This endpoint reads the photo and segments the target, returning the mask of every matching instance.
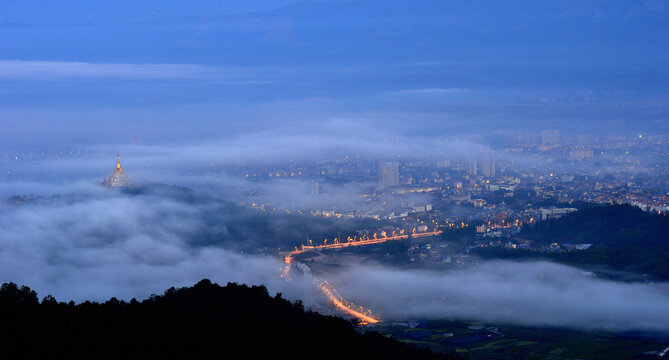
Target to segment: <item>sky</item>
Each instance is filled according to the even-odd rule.
[[[193,1],[72,1],[57,4],[44,0],[0,3],[0,149],[8,150],[52,146],[71,142],[125,144],[132,138],[153,145],[217,140],[254,134],[268,129],[289,132],[285,129],[341,120],[361,123],[395,134],[417,137],[475,133],[493,129],[523,131],[556,128],[566,132],[659,132],[667,130],[669,91],[669,10],[663,1],[468,1],[382,0],[332,1],[247,1],[243,2]]]

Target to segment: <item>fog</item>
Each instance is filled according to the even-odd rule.
[[[0,281],[24,284],[36,289],[41,295],[51,294],[62,300],[103,300],[112,296],[128,299],[132,297],[142,298],[154,293],[160,293],[169,287],[190,285],[205,277],[223,283],[230,281],[251,284],[265,284],[273,291],[290,289],[288,285],[278,278],[282,265],[278,258],[244,256],[228,242],[228,248],[223,248],[227,226],[238,221],[232,212],[218,219],[216,233],[222,236],[220,240],[203,243],[201,238],[215,230],[205,228],[211,225],[205,219],[205,212],[216,211],[216,206],[202,202],[196,204],[168,196],[153,194],[128,195],[91,186],[73,194],[51,198],[38,199],[23,205],[0,205]],[[252,241],[253,237],[250,233],[246,241]]]
[[[31,194],[38,195],[57,194],[87,183],[99,182],[114,168],[116,153],[120,154],[122,166],[135,183],[153,182],[180,185],[209,190],[219,195],[245,191],[256,191],[259,195],[249,200],[264,203],[271,203],[287,208],[310,208],[351,207],[359,205],[361,189],[373,187],[377,181],[375,165],[370,170],[371,175],[354,183],[327,185],[321,188],[329,195],[306,197],[307,182],[319,179],[320,174],[295,178],[278,178],[252,182],[240,172],[230,175],[230,169],[255,169],[266,174],[276,166],[311,166],[315,169],[344,161],[348,156],[371,162],[382,159],[422,159],[433,161],[445,159],[464,160],[476,154],[490,152],[489,146],[463,139],[440,139],[436,137],[410,136],[403,134],[401,125],[388,128],[373,120],[333,119],[325,122],[289,123],[260,131],[247,131],[243,134],[199,141],[147,144],[110,143],[89,145],[83,144],[64,145],[60,148],[20,152],[0,153],[0,166],[4,171],[4,181],[0,182],[0,197]]]
[[[355,266],[337,275],[333,283],[338,286],[341,293],[377,312],[381,317],[393,319],[476,319],[489,322],[539,326],[550,326],[586,329],[639,330],[669,331],[669,315],[666,310],[669,305],[669,285],[648,285],[637,283],[622,283],[599,279],[578,269],[549,262],[515,262],[493,261],[474,268],[459,271],[439,272],[408,270],[394,270],[376,266]]]
[[[120,192],[82,184],[77,190],[60,196],[34,199],[21,205],[0,204],[0,282],[14,282],[30,286],[42,296],[50,294],[62,301],[102,301],[114,296],[121,299],[144,298],[173,286],[188,286],[205,277],[222,284],[232,281],[249,284],[264,284],[273,292],[281,292],[292,300],[300,299],[303,283],[286,281],[279,277],[283,264],[277,257],[242,254],[233,241],[253,241],[262,235],[238,216],[250,216],[232,209],[227,212],[214,200],[189,193],[181,193],[170,187],[136,193]],[[648,285],[608,281],[583,274],[581,270],[550,263],[525,263],[491,262],[463,270],[442,272],[392,269],[379,266],[354,265],[328,278],[343,296],[372,310],[386,320],[426,318],[462,319],[526,325],[571,327],[580,329],[669,330],[669,296],[664,285]],[[232,240],[225,236],[241,228],[244,235]]]

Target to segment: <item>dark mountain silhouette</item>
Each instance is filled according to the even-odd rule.
[[[292,303],[282,298],[280,294],[271,297],[264,286],[248,286],[229,283],[225,287],[203,280],[192,287],[178,289],[170,288],[161,296],[153,296],[141,302],[134,300],[126,302],[112,298],[103,304],[87,302],[79,304],[58,302],[49,295],[40,303],[36,292],[25,286],[19,288],[15,283],[4,283],[0,289],[0,343],[4,359],[48,358],[95,359],[300,359],[448,359],[453,357],[415,348],[372,332],[357,333],[353,324],[341,318],[305,311],[300,302]]]

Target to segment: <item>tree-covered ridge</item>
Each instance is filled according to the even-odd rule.
[[[638,208],[626,205],[597,206],[586,208],[577,212],[567,214],[559,218],[524,225],[519,237],[533,240],[539,244],[549,244],[555,242],[587,243],[609,245],[632,239],[643,241],[645,245],[653,245],[662,246],[663,242],[658,239],[658,230],[669,229],[669,220],[666,216],[647,213]],[[637,236],[642,234],[652,236],[652,239],[642,239]]]
[[[236,359],[240,358],[277,359],[368,359],[376,358],[397,359],[446,359],[451,357],[417,349],[372,332],[361,334],[356,332],[353,325],[344,319],[305,311],[300,303],[291,303],[278,295],[271,297],[264,286],[250,286],[228,283],[225,287],[203,280],[192,287],[176,289],[171,287],[161,296],[153,296],[141,302],[135,300],[124,302],[113,298],[104,303],[85,302],[80,304],[58,302],[48,295],[40,303],[35,292],[24,286],[20,288],[12,283],[4,283],[0,289],[0,345],[6,358],[127,359],[131,358],[154,359]]]
[[[523,226],[518,237],[534,240],[535,248],[541,246],[556,242],[560,244],[569,243],[589,243],[594,245],[587,250],[558,253],[507,249],[479,249],[475,254],[492,258],[523,259],[547,259],[583,267],[596,266],[605,266],[615,270],[622,270],[648,274],[657,279],[669,279],[669,217],[658,214],[651,214],[629,205],[612,205],[591,207],[558,218]]]

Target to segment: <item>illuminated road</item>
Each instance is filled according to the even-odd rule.
[[[332,304],[338,309],[358,319],[359,319],[361,325],[374,324],[380,322],[380,319],[373,316],[369,310],[365,310],[361,307],[357,307],[353,304],[344,300],[334,288],[330,284],[325,281],[319,281],[315,278],[314,281],[318,283],[318,287],[325,295]]]
[[[371,238],[364,238],[360,240],[355,240],[349,238],[347,242],[338,242],[335,238],[335,242],[331,244],[315,245],[302,245],[300,249],[295,249],[294,251],[287,253],[287,256],[293,257],[292,256],[310,251],[314,251],[330,249],[336,249],[350,247],[383,243],[387,241],[408,239],[410,235],[414,238],[440,235],[444,231],[436,230],[432,232],[426,232],[389,236],[391,237]]]
[[[340,243],[336,241],[331,244],[315,245],[304,245],[299,249],[289,252],[281,252],[280,254],[283,258],[286,265],[282,272],[281,277],[288,281],[291,268],[294,256],[305,252],[332,249],[346,248],[346,247],[367,245],[383,243],[387,241],[408,239],[410,234],[401,234],[388,237],[375,238],[363,238],[359,240],[349,238],[347,242]],[[321,291],[335,308],[358,319],[362,325],[373,324],[380,322],[380,318],[374,316],[370,311],[355,305],[347,301],[337,292],[335,288],[324,280],[320,281],[314,278],[314,282]],[[435,229],[435,231],[431,232],[411,233],[412,238],[441,235],[443,232]]]

